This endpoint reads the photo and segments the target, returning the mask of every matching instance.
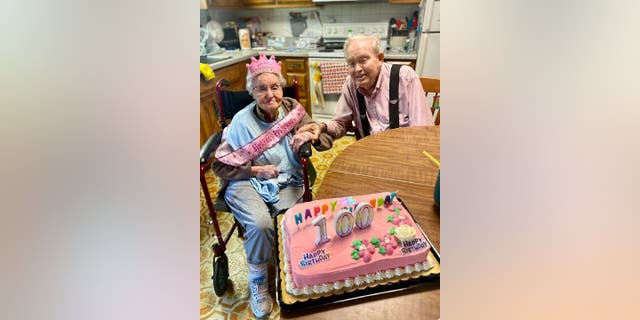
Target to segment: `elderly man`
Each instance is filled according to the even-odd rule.
[[[434,121],[418,76],[414,70],[407,66],[402,66],[399,70],[399,78],[397,110],[397,118],[392,110],[390,115],[390,84],[392,65],[383,61],[384,55],[381,49],[379,37],[375,35],[358,35],[348,39],[344,46],[344,51],[349,73],[343,86],[333,119],[323,123],[311,123],[301,127],[298,132],[307,131],[313,133],[312,140],[318,143],[320,134],[326,132],[335,139],[344,136],[347,130],[352,127],[352,121],[356,123],[356,136],[362,137],[392,128],[394,121],[397,121],[396,125],[400,127],[433,125]],[[358,104],[362,104],[362,110],[366,110],[362,117]]]

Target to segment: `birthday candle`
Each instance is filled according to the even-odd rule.
[[[335,208],[338,201],[336,200],[337,201],[332,201],[331,204],[331,208],[332,212],[335,212]]]
[[[329,237],[327,236],[326,223],[326,219],[324,215],[321,215],[317,217],[312,221],[312,225],[319,227],[318,232],[318,237],[315,242],[316,246],[326,242],[330,241]]]
[[[386,195],[388,196],[385,196],[384,201],[384,205],[388,207],[389,206],[391,205],[391,199],[390,195]]]
[[[334,228],[336,232],[340,237],[344,237],[349,235],[352,231],[354,222],[352,213],[348,209],[344,208],[337,213],[335,220],[335,228]]]
[[[294,217],[296,225],[297,225],[303,222],[302,215],[302,213],[298,213],[294,215]]]
[[[355,210],[356,218],[356,224],[360,229],[364,229],[369,227],[372,223],[374,215],[372,206],[369,203],[363,202],[357,206]]]

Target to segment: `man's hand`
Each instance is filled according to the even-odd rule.
[[[252,176],[265,179],[270,179],[275,178],[279,176],[279,171],[275,165],[265,165],[263,166],[252,166],[251,168],[251,172]]]
[[[297,153],[300,147],[301,146],[308,141],[313,139],[313,133],[309,131],[302,131],[301,133],[300,129],[292,138],[290,144],[294,151]]]
[[[317,142],[316,141],[318,140],[322,130],[321,129],[321,125],[318,123],[309,123],[299,128],[295,135],[297,135],[303,132],[310,132],[312,135],[310,141],[311,139],[312,144]]]

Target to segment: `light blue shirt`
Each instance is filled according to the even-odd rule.
[[[280,200],[278,195],[280,188],[291,185],[298,186],[303,186],[302,167],[299,158],[289,145],[293,134],[289,133],[271,148],[266,150],[261,154],[252,160],[252,165],[275,165],[278,169],[280,173],[278,177],[273,179],[265,179],[254,177],[250,178],[251,184],[266,202],[272,203]],[[233,118],[231,124],[227,127],[226,140],[234,151],[250,142],[282,119],[286,115],[280,107],[277,119],[271,123],[261,120],[253,111],[256,106],[255,100],[236,114]]]

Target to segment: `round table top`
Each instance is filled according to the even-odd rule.
[[[317,199],[349,196],[381,192],[389,192],[396,191],[434,245],[436,249],[440,250],[440,219],[439,210],[434,201],[434,189],[439,169],[422,151],[426,151],[438,160],[440,156],[440,126],[422,126],[399,128],[368,136],[347,147],[331,164],[316,194]]]
[[[340,197],[381,192],[396,191],[405,204],[439,252],[440,246],[439,223],[439,209],[434,204],[434,188],[439,168],[421,152],[426,151],[436,158],[440,159],[440,130],[438,126],[430,127],[408,127],[389,130],[360,139],[345,149],[331,164],[316,194],[316,199]],[[420,286],[409,289],[399,294],[395,293],[340,303],[336,305],[322,306],[313,310],[280,314],[283,319],[328,319],[345,318],[384,319],[401,318],[440,319],[440,294],[439,283],[426,283]]]

